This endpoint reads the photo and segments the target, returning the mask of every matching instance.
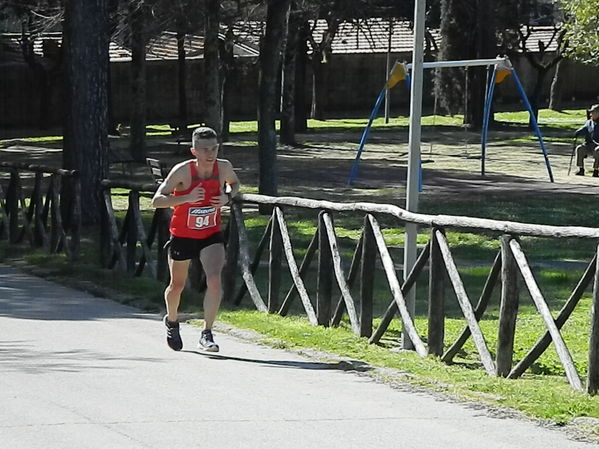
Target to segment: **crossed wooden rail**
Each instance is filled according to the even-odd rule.
[[[577,390],[585,389],[560,331],[579,302],[585,290],[593,281],[593,304],[590,325],[589,361],[586,391],[595,395],[599,389],[599,270],[595,254],[578,283],[556,318],[552,314],[539,288],[518,240],[518,236],[599,239],[599,228],[549,226],[463,217],[417,214],[406,211],[396,206],[368,203],[338,203],[291,197],[273,197],[245,194],[237,198],[231,208],[227,234],[227,260],[224,285],[225,295],[238,305],[247,294],[258,311],[287,315],[294,300],[298,297],[309,321],[314,325],[338,325],[346,312],[354,334],[370,338],[369,343],[377,343],[387,330],[394,316],[399,314],[403,328],[421,358],[433,353],[449,364],[471,336],[487,375],[516,378],[522,375],[553,342],[570,386]],[[106,197],[110,250],[108,260],[138,274],[147,266],[152,276],[164,278],[155,267],[151,254],[152,241],[158,240],[158,259],[167,258],[161,246],[168,236],[161,227],[168,226],[168,212],[156,210],[148,236],[144,231],[138,208],[139,189],[131,191],[129,206],[123,228],[120,232],[111,207],[109,187],[124,187],[106,182]],[[444,233],[446,228],[502,233],[500,251],[496,256],[479,299],[475,306],[468,296]],[[431,228],[430,238],[407,277],[403,281],[399,278],[376,216],[393,216],[400,222],[411,222]],[[514,365],[514,340],[519,299],[518,276],[522,277],[547,330],[526,355]],[[317,229],[298,267],[283,211],[284,207],[294,207],[318,211]],[[356,212],[364,214],[364,225],[347,274],[342,262],[333,220],[333,212]],[[429,264],[428,289],[428,333],[425,344],[409,312],[405,298]],[[254,204],[272,206],[272,214],[252,258],[241,204]],[[446,347],[444,327],[445,318],[444,303],[446,276],[455,294],[466,325],[456,341]],[[479,324],[495,287],[501,282],[501,299],[496,354],[494,360]],[[378,327],[373,330],[373,295],[375,266],[378,254],[392,297]],[[268,244],[268,291],[264,300],[254,278]],[[305,282],[310,265],[317,254],[316,294],[310,298]],[[284,297],[281,293],[281,276],[285,265],[293,282]],[[354,299],[350,289],[359,280],[359,295]],[[142,247],[142,257],[136,262],[135,247]],[[339,289],[340,297],[333,301],[333,284]],[[129,255],[126,261],[120,249],[125,243]],[[242,284],[236,289],[236,272],[241,274]],[[155,185],[149,186],[145,189],[155,190]]]
[[[45,248],[52,253],[64,252],[71,261],[77,259],[80,250],[81,194],[77,171],[51,168],[34,164],[0,162],[0,171],[9,172],[9,180],[5,187],[0,182],[0,239],[7,239],[10,244],[21,243],[27,240],[32,248]],[[63,212],[60,190],[64,178],[73,178],[73,204]],[[26,174],[34,177],[33,188],[28,191],[23,187],[24,181],[21,177]],[[66,218],[66,224],[63,220],[63,213]]]

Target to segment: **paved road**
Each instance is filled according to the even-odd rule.
[[[218,335],[222,353],[214,357],[193,350],[199,330],[186,324],[182,329],[186,350],[177,354],[166,347],[160,317],[50,283],[0,264],[0,448],[20,449],[89,448],[115,449],[150,448],[211,448],[216,449],[253,448],[320,448],[501,449],[524,448],[584,449],[598,446],[571,440],[562,432],[525,421],[492,417],[484,409],[440,400],[426,394],[397,390],[355,373],[335,369],[336,364],[318,363],[284,351],[264,347],[225,335]]]

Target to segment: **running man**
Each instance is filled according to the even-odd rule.
[[[170,282],[164,293],[167,312],[164,318],[168,346],[175,351],[181,350],[183,345],[179,330],[178,311],[181,295],[187,279],[191,259],[199,258],[206,276],[207,287],[204,299],[204,326],[198,346],[201,349],[212,352],[219,352],[219,346],[214,342],[212,328],[218,312],[222,297],[221,274],[225,260],[224,239],[221,229],[221,207],[227,205],[239,191],[240,186],[238,178],[229,160],[217,159],[219,146],[216,131],[207,127],[199,127],[193,131],[191,153],[195,158],[176,164],[159,187],[152,200],[152,205],[156,208],[173,208],[173,215],[170,224],[171,239],[168,244],[168,259],[170,275]]]

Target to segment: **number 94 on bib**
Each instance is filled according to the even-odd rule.
[[[204,229],[216,226],[217,224],[217,211],[216,207],[210,206],[205,207],[190,207],[188,215],[187,224],[189,229]]]

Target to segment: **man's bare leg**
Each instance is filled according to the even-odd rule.
[[[167,312],[167,319],[171,322],[176,322],[178,318],[178,309],[182,292],[185,286],[186,279],[187,279],[190,260],[177,261],[172,259],[169,254],[168,260],[170,273],[170,282],[165,290],[164,295]]]
[[[219,309],[222,297],[222,292],[221,275],[225,260],[225,252],[223,243],[217,243],[209,246],[203,249],[200,254],[200,258],[206,277],[206,283],[207,287],[204,299],[204,328],[208,330],[212,329],[215,320]]]

